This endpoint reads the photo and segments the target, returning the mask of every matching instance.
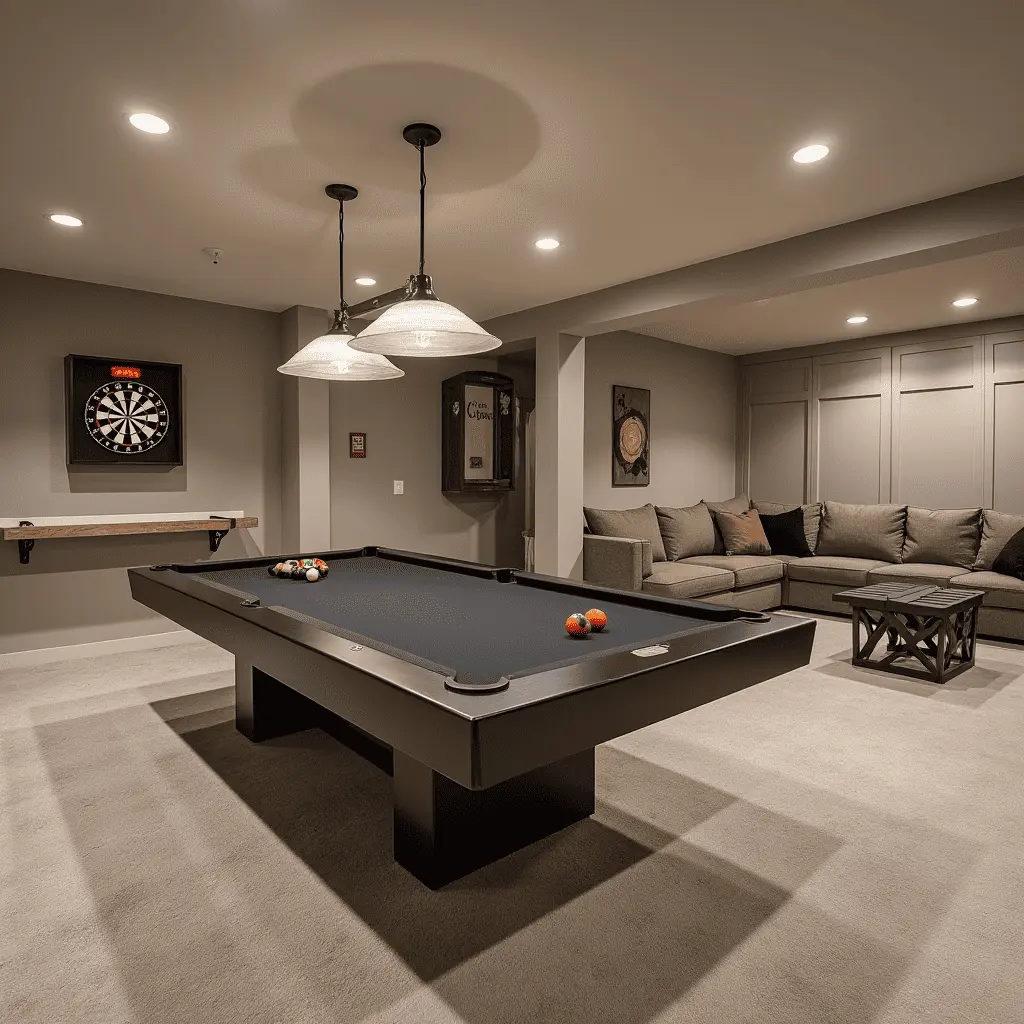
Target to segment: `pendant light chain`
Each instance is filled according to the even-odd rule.
[[[344,242],[345,238],[344,227],[344,201],[339,201],[339,309],[343,321],[347,321],[347,305],[344,298]]]
[[[424,275],[425,257],[425,193],[427,180],[425,171],[424,142],[421,138],[418,144],[420,163],[420,217],[419,240],[419,275]]]

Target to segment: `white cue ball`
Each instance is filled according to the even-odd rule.
[[[319,571],[315,568],[311,568],[305,573],[306,579],[310,582],[316,582],[320,577]]]

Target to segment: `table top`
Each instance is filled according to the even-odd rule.
[[[221,568],[214,563],[172,567],[193,581],[204,583],[265,607],[283,610],[307,622],[405,658],[425,668],[453,676],[459,683],[482,683],[553,668],[618,651],[639,649],[692,632],[711,629],[744,616],[739,610],[654,600],[648,608],[587,587],[529,585],[542,577],[500,570],[469,572],[378,555],[328,558],[329,573],[315,583],[269,576],[266,560]],[[568,615],[598,606],[609,616],[606,630],[577,639],[569,636],[564,627]]]
[[[885,582],[835,593],[834,600],[854,606],[881,609],[906,610],[912,613],[937,615],[981,603],[985,592],[958,587],[949,588],[911,583]]]

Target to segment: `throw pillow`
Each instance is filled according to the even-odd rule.
[[[804,511],[800,506],[789,511],[773,515],[759,514],[761,524],[772,554],[783,554],[809,558],[813,553],[808,544],[805,528]]]
[[[763,519],[766,514],[777,514],[790,511],[799,508],[803,513],[806,543],[812,554],[816,551],[820,529],[823,508],[820,502],[799,505],[755,500],[750,504],[756,508]]]
[[[750,502],[747,495],[740,495],[723,502],[713,502],[703,501],[712,514],[723,511],[740,515],[750,509]],[[715,526],[716,530],[715,543],[712,554],[723,554],[725,550],[724,543],[716,521]]]
[[[609,510],[584,508],[584,514],[587,526],[594,535],[645,540],[650,540],[652,548],[652,558],[654,562],[666,561],[666,554],[654,505],[649,503],[641,507],[625,510]]]
[[[901,561],[906,518],[906,505],[857,505],[826,501],[815,555],[857,557],[897,563]]]
[[[904,541],[902,558],[905,563],[929,563],[959,566],[969,570],[974,565],[977,555],[980,537],[981,509],[932,510],[910,506],[907,511],[906,536]]]
[[[723,511],[715,512],[715,520],[723,539],[726,555],[770,555],[772,550],[766,537],[757,510],[751,509],[744,513],[734,513]]]
[[[977,560],[973,566],[976,571],[993,570],[995,559],[1013,536],[1024,527],[1024,516],[998,512],[986,508],[983,512],[982,535]]]
[[[1024,582],[1024,528],[1013,535],[997,556],[993,562],[992,571],[1016,578]]]
[[[673,561],[693,556],[711,554],[714,550],[716,534],[713,518],[706,505],[700,503],[692,507],[676,508],[656,507],[656,512],[666,552],[667,560]]]

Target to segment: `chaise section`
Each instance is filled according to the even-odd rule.
[[[642,588],[644,592],[663,597],[697,599],[730,591],[735,587],[736,579],[733,572],[719,568],[682,562],[656,562],[650,575],[643,580]]]
[[[888,567],[888,563],[874,559],[834,555],[832,556],[815,556],[791,561],[788,566],[789,580],[854,587],[867,585],[869,573],[873,570]]]
[[[952,579],[950,586],[984,591],[983,606],[1024,611],[1024,581],[1016,578],[991,571],[977,571],[959,575]]]
[[[930,563],[900,563],[886,566],[869,571],[869,583],[884,582],[917,583],[942,587],[946,587],[953,578],[963,574],[962,566]]]

